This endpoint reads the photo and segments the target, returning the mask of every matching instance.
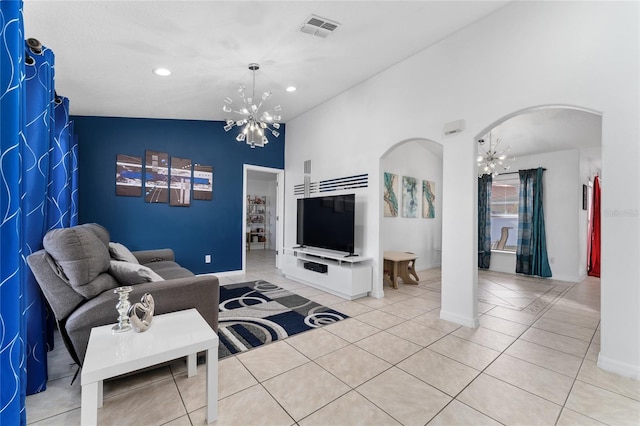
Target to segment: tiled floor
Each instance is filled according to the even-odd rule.
[[[222,360],[219,365],[219,425],[462,425],[533,424],[555,425],[640,424],[640,383],[599,369],[596,364],[599,347],[599,280],[590,278],[574,286],[548,280],[541,284],[557,286],[564,294],[534,313],[521,301],[532,300],[540,280],[504,274],[480,274],[481,289],[514,305],[479,303],[480,328],[470,329],[439,319],[440,275],[438,270],[419,271],[420,286],[400,285],[399,290],[385,289],[385,298],[347,301],[284,278],[274,267],[273,252],[251,251],[247,275],[221,279],[222,284],[262,278],[348,314],[353,318]],[[199,425],[204,423],[204,365],[196,377],[187,378],[184,362],[177,361],[168,366],[105,383],[105,404],[99,411],[99,422],[104,425]],[[66,425],[80,424],[80,380],[69,386],[74,370],[62,344],[49,354],[50,378],[46,392],[27,397],[27,423]]]

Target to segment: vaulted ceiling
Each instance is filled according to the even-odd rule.
[[[70,99],[71,114],[105,116],[209,120],[227,119],[221,108],[227,96],[237,99],[237,89],[242,83],[250,87],[252,75],[248,63],[257,62],[261,67],[256,74],[256,94],[269,90],[274,93],[270,103],[282,105],[283,122],[290,120],[503,7],[507,1],[49,1],[30,0],[24,3],[25,36],[36,38],[55,52],[56,91]],[[509,119],[494,130],[493,135],[512,145],[517,155],[571,148],[594,148],[599,157],[601,117],[574,110],[537,110]],[[339,27],[325,38],[303,33],[300,29],[312,14],[338,23]],[[159,77],[151,72],[160,66],[172,70],[170,77]],[[298,89],[291,93],[284,91],[290,85]]]
[[[36,38],[56,54],[56,86],[58,93],[71,99],[71,114],[85,115],[212,120],[225,119],[222,108],[224,98],[235,95],[239,84],[252,84],[248,63],[258,62],[262,67],[256,74],[256,92],[273,91],[273,102],[282,104],[284,122],[320,104],[502,7],[506,1],[114,1],[32,1],[24,2],[25,36]],[[325,39],[304,33],[299,29],[312,14],[338,22],[340,26]],[[171,76],[162,78],[151,73],[158,66],[172,70]],[[284,91],[290,84],[298,88],[293,94]]]

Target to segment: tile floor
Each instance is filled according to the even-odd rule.
[[[591,278],[573,286],[549,280],[541,284],[556,286],[562,294],[533,314],[521,300],[531,299],[541,281],[508,274],[480,273],[480,289],[495,297],[497,304],[479,302],[480,328],[470,329],[439,319],[440,270],[419,271],[419,286],[400,285],[399,290],[385,289],[385,298],[347,301],[286,279],[274,268],[273,251],[251,251],[246,275],[221,279],[222,284],[262,278],[352,316],[347,320],[316,330],[312,330],[219,362],[219,425],[495,425],[499,424],[588,425],[638,425],[640,421],[640,382],[602,371],[595,365],[599,348],[599,280]],[[204,425],[204,366],[200,364],[198,377],[187,378],[183,360],[171,365],[104,383],[105,402],[97,417],[102,425]],[[49,354],[50,378],[47,391],[26,398],[28,424],[71,425],[80,423],[80,380],[69,386],[74,370],[62,344]]]

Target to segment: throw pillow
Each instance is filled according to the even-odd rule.
[[[62,228],[50,230],[43,239],[44,248],[60,267],[71,287],[85,298],[92,298],[101,292],[105,286],[101,284],[94,287],[91,284],[100,274],[106,272],[110,266],[109,262],[110,256],[107,248],[93,232],[85,227]]]
[[[122,244],[114,242],[109,242],[109,249],[110,255],[113,260],[122,261],[136,264],[140,264],[137,259],[127,247]]]
[[[111,266],[109,272],[121,285],[133,285],[148,282],[165,281],[162,277],[148,267],[138,264],[115,260],[111,260],[110,263]]]

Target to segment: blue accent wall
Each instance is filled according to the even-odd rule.
[[[175,252],[177,262],[195,273],[220,272],[242,269],[242,244],[243,165],[247,164],[284,169],[285,125],[281,129],[279,138],[272,137],[265,147],[252,149],[246,144],[235,141],[236,131],[225,132],[223,128],[225,122],[74,116],[74,131],[79,136],[79,223],[95,222],[104,226],[111,232],[111,240],[123,244],[133,251],[157,248],[172,248]],[[116,154],[122,154],[142,157],[144,163],[145,150],[165,152],[172,156],[191,159],[192,163],[213,166],[213,201],[191,200],[190,207],[170,207],[168,203],[146,203],[143,197],[115,196]],[[212,254],[212,264],[204,264],[205,254]]]

